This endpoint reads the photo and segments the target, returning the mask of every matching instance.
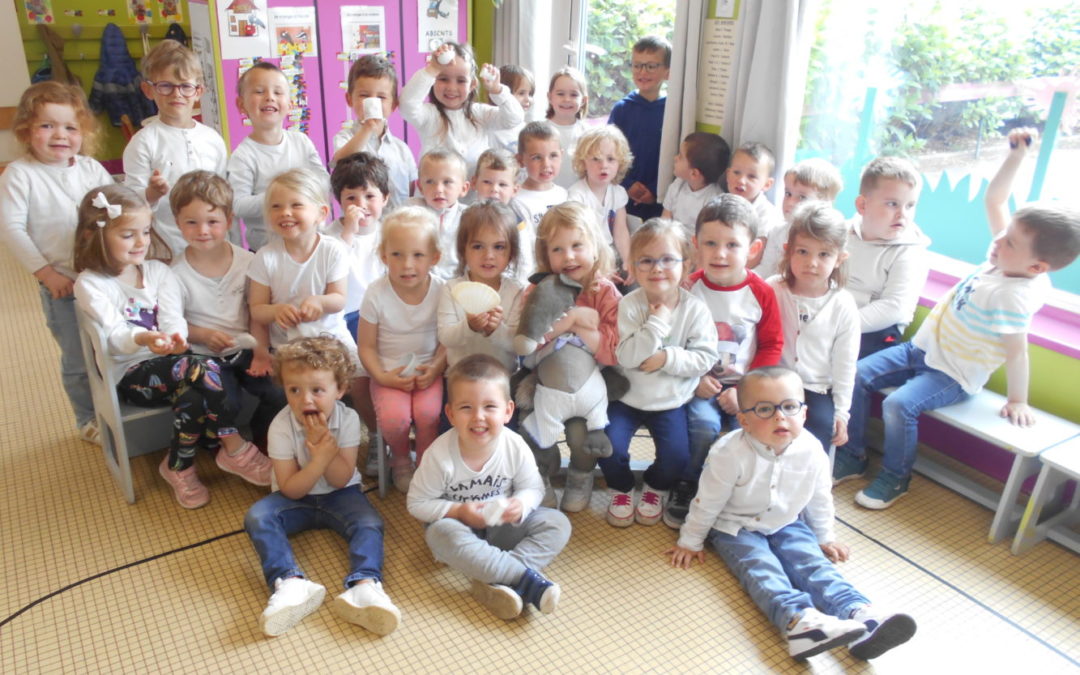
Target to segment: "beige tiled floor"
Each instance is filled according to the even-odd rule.
[[[512,623],[495,620],[467,596],[464,578],[433,563],[400,494],[373,500],[387,521],[385,586],[404,614],[401,629],[382,640],[337,620],[326,606],[281,638],[263,638],[256,623],[266,597],[255,555],[240,529],[243,512],[262,493],[220,471],[205,457],[198,466],[214,497],[210,505],[193,513],[180,509],[156,474],[157,453],[134,460],[137,504],[123,502],[96,448],[77,441],[55,372],[56,351],[43,325],[30,277],[4,252],[0,254],[0,293],[5,319],[0,326],[0,559],[0,672],[82,671],[401,672],[785,671],[978,672],[1078,672],[1080,666],[1080,570],[1075,556],[1047,542],[1020,559],[984,541],[991,513],[942,488],[916,477],[912,495],[885,513],[870,513],[851,504],[857,484],[838,487],[839,535],[855,549],[843,572],[877,603],[900,607],[917,617],[920,632],[907,645],[868,665],[839,650],[798,666],[788,658],[783,640],[752,604],[715,555],[688,572],[667,568],[662,552],[675,537],[664,525],[616,530],[604,524],[599,492],[590,510],[571,516],[575,532],[567,549],[547,572],[564,587],[564,600],[553,617],[529,613]],[[345,544],[328,532],[309,532],[294,539],[298,557],[309,575],[335,593],[345,572]]]

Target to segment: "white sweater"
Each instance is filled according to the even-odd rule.
[[[921,291],[926,281],[929,269],[929,261],[925,251],[931,242],[915,224],[910,225],[897,240],[865,242],[861,235],[861,219],[857,216],[852,221],[847,247],[849,254],[849,276],[847,288],[855,299],[861,317],[861,329],[863,333],[879,331],[895,324],[902,330],[912,321]]]
[[[512,342],[517,329],[523,302],[523,285],[518,279],[503,275],[499,290],[500,302],[503,312],[503,322],[488,337],[475,332],[469,327],[464,309],[453,298],[452,289],[468,279],[467,275],[450,280],[441,289],[438,307],[438,341],[446,347],[448,368],[470,354],[487,354],[496,358],[512,373],[517,370],[517,358]]]

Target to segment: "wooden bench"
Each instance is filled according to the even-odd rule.
[[[1018,555],[1029,550],[1041,540],[1048,538],[1080,554],[1080,533],[1069,529],[1069,525],[1080,520],[1080,488],[1075,488],[1070,503],[1056,514],[1040,522],[1044,509],[1051,500],[1068,481],[1080,481],[1080,434],[1044,451],[1039,458],[1042,464],[1035,486],[1025,509],[1011,551]]]

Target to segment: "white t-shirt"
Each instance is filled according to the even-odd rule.
[[[609,245],[613,243],[612,231],[617,211],[625,208],[628,202],[628,196],[626,190],[620,185],[609,185],[606,189],[602,203],[589,186],[586,179],[582,178],[569,187],[567,201],[573,201],[581,203],[591,209],[597,216],[602,236]]]
[[[172,268],[173,272],[180,284],[182,293],[184,317],[189,324],[222,332],[238,339],[235,347],[219,354],[224,355],[233,354],[254,344],[254,338],[250,333],[249,309],[247,299],[247,272],[255,254],[230,243],[232,251],[232,262],[226,273],[220,278],[206,277],[195,269],[187,260],[184,251],[178,256]],[[220,355],[203,344],[191,344],[192,351],[199,354]]]
[[[363,150],[380,158],[387,165],[390,191],[387,211],[407,203],[410,195],[410,187],[418,178],[417,164],[411,150],[405,142],[393,136],[387,125],[381,138],[371,135]],[[337,132],[333,139],[333,149],[335,153],[347,143],[360,129],[361,121],[355,121],[352,125]]]
[[[573,161],[578,140],[588,129],[584,122],[580,119],[567,126],[557,124],[553,121],[548,120],[558,133],[561,148],[563,152],[560,170],[555,179],[555,183],[564,188],[568,188],[580,179],[573,168]]]
[[[758,217],[757,234],[758,238],[767,237],[771,238],[773,231],[784,225],[784,221],[782,211],[769,201],[764,191],[759,193],[752,203],[756,214]]]
[[[469,327],[464,310],[452,296],[452,289],[468,279],[467,275],[455,278],[445,284],[441,292],[438,308],[438,341],[446,347],[448,366],[452,366],[468,355],[479,353],[491,355],[497,359],[512,373],[517,369],[517,356],[512,344],[520,316],[524,286],[519,280],[508,276],[502,276],[499,290],[500,304],[503,311],[503,321],[488,337],[475,332]]]
[[[782,273],[781,264],[785,245],[789,239],[791,223],[785,222],[769,233],[760,262],[754,269],[762,278],[768,278]]]
[[[348,248],[350,269],[344,314],[348,314],[359,311],[366,290],[371,284],[385,273],[385,267],[378,254],[379,237],[378,224],[370,226],[367,232],[354,234],[350,243],[346,243],[342,236],[342,219],[337,219],[326,228],[326,234],[339,240]]]
[[[290,407],[285,407],[275,417],[268,428],[267,437],[269,458],[279,460],[294,460],[302,470],[311,460],[306,443],[306,436],[303,426],[295,417]],[[360,443],[360,420],[356,411],[337,400],[327,422],[329,430],[340,448],[357,447]],[[309,490],[308,495],[323,495],[361,483],[360,473],[355,469],[352,476],[344,488],[334,488],[322,475]],[[281,488],[277,483],[276,473],[271,472],[272,481],[271,490],[276,492]]]
[[[414,197],[409,204],[426,208],[434,214],[438,235],[439,263],[431,270],[444,281],[453,278],[458,274],[457,234],[462,212],[468,207],[463,202],[459,201],[440,212],[428,206],[422,197]]]
[[[567,190],[555,184],[552,188],[544,191],[535,191],[522,188],[516,194],[513,200],[514,209],[525,216],[525,227],[519,231],[519,242],[521,253],[521,259],[520,278],[525,279],[535,271],[536,264],[535,251],[536,234],[540,221],[545,213],[552,207],[568,201]]]
[[[365,294],[360,311],[361,319],[378,326],[377,346],[381,364],[384,370],[392,370],[408,363],[414,354],[419,364],[427,363],[432,360],[438,347],[437,328],[437,313],[441,289],[445,282],[432,273],[428,292],[419,305],[408,305],[398,296],[385,276],[372,283]]]
[[[677,178],[670,184],[663,200],[663,207],[672,213],[672,219],[682,224],[689,236],[693,237],[696,233],[696,223],[698,215],[708,201],[723,194],[721,187],[717,184],[709,184],[696,191],[692,190],[684,180]]]

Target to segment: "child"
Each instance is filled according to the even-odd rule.
[[[253,439],[265,440],[271,420],[286,404],[284,393],[272,382],[268,328],[251,320],[247,300],[247,271],[255,254],[229,242],[226,238],[232,224],[234,195],[227,181],[219,175],[206,171],[196,171],[184,175],[174,185],[169,196],[170,206],[181,233],[188,245],[173,264],[172,270],[178,281],[182,292],[184,318],[188,326],[188,337],[193,353],[216,357],[221,365],[222,384],[237,410],[241,404],[240,391],[247,391],[260,400],[250,422]],[[218,461],[225,470],[242,475],[250,469],[238,460]],[[261,454],[255,453],[262,471],[269,473],[269,464]]]
[[[437,309],[443,280],[433,274],[433,268],[439,261],[438,234],[433,217],[427,209],[409,206],[397,209],[383,221],[379,247],[380,258],[387,267],[387,274],[370,285],[361,306],[358,333],[360,359],[371,378],[370,389],[380,430],[392,454],[393,483],[400,492],[407,493],[413,470],[409,455],[409,428],[414,425],[416,430],[415,449],[418,465],[427,448],[438,435],[439,412],[443,395],[442,374],[446,364],[445,348],[437,342]]]
[[[597,215],[603,240],[608,245],[614,247],[618,257],[617,265],[626,269],[627,285],[633,283],[633,267],[630,263],[630,238],[626,216],[627,192],[619,183],[634,161],[625,136],[614,125],[605,125],[587,130],[578,140],[572,163],[575,173],[581,178],[568,189],[568,199],[586,205]]]
[[[237,85],[237,108],[252,122],[252,131],[234,150],[227,163],[228,179],[236,195],[234,209],[237,216],[244,220],[246,245],[250,250],[257,251],[267,243],[268,235],[263,216],[266,188],[273,177],[292,168],[306,168],[326,179],[325,166],[310,138],[299,131],[282,129],[282,123],[287,119],[292,106],[289,83],[284,73],[272,63],[259,61],[241,75]],[[240,242],[238,228],[234,235],[234,243]]]
[[[517,369],[517,356],[512,345],[521,309],[523,285],[513,276],[520,258],[518,219],[509,206],[494,200],[486,200],[472,205],[463,212],[456,242],[459,264],[456,277],[443,286],[438,308],[438,342],[446,347],[447,361],[451,367],[463,358],[474,353],[488,354],[496,358],[509,373]],[[500,301],[497,306],[485,312],[470,315],[455,298],[453,290],[465,281],[486,284],[498,293]]]
[[[471,581],[471,594],[497,617],[508,620],[519,616],[525,603],[548,615],[555,611],[562,590],[542,575],[540,570],[549,565],[568,542],[571,526],[565,514],[539,506],[543,485],[527,444],[514,432],[504,427],[513,413],[507,370],[493,357],[475,353],[456,364],[447,375],[449,399],[445,409],[453,428],[435,440],[410,487],[407,501],[409,513],[426,524],[425,539],[436,559],[465,574]]]
[[[519,187],[517,176],[519,167],[514,155],[504,149],[492,148],[483,152],[477,160],[476,171],[471,182],[478,200],[493,199],[505,204],[510,204]]]
[[[541,222],[536,241],[537,272],[542,273],[561,274],[580,285],[582,289],[573,308],[554,324],[548,335],[554,338],[568,333],[593,355],[600,367],[617,365],[616,348],[618,344],[618,306],[621,295],[610,279],[614,270],[613,257],[610,248],[602,245],[598,227],[591,212],[578,202],[566,202],[549,210]],[[557,472],[561,462],[556,442],[563,429],[550,414],[541,416],[536,413],[545,411],[545,405],[538,389],[535,411],[522,421],[521,428],[533,445],[545,486],[544,505],[555,505],[555,493],[550,484],[550,476]],[[578,477],[591,476],[597,461],[597,457],[571,452],[570,465]],[[592,490],[590,481],[564,493],[564,506],[585,508],[589,495],[581,496],[581,491]],[[553,339],[539,347],[536,353],[525,357],[523,366],[533,369],[551,349],[557,348],[558,341]],[[588,424],[588,431],[607,427],[607,413],[601,410]]]
[[[199,58],[181,43],[174,40],[163,40],[143,57],[142,72],[144,80],[141,84],[143,95],[154,100],[158,110],[157,118],[145,125],[131,139],[123,151],[123,164],[126,175],[125,184],[133,189],[143,191],[154,212],[154,226],[171,251],[178,253],[187,245],[174,221],[168,202],[162,199],[176,180],[189,171],[203,169],[225,176],[227,152],[223,139],[215,130],[194,120],[192,116],[195,105],[203,93],[202,70]]]
[[[859,361],[849,427],[850,442],[837,450],[833,476],[836,483],[863,475],[867,465],[864,435],[871,393],[886,387],[899,387],[882,402],[885,431],[882,466],[873,482],[856,495],[855,502],[869,509],[886,509],[907,492],[916,453],[918,414],[962,401],[979,392],[994,371],[1004,363],[1007,380],[1007,402],[1000,414],[1019,426],[1029,426],[1036,420],[1027,402],[1028,382],[1027,331],[1033,314],[1041,307],[1051,288],[1046,273],[1070,265],[1080,253],[1080,211],[1060,204],[1030,205],[1009,216],[1007,204],[1012,178],[1027,151],[1033,133],[1025,128],[1010,133],[1011,150],[987,191],[986,207],[993,238],[986,261],[957,284],[932,310],[910,342],[886,348]]]
[[[852,221],[848,247],[850,255],[848,288],[856,300],[860,313],[862,336],[859,357],[864,357],[897,343],[914,316],[919,296],[929,272],[926,250],[931,242],[913,221],[921,186],[921,178],[914,166],[907,160],[895,157],[878,157],[864,168],[860,182],[860,193],[855,202],[858,217]]]
[[[758,219],[757,236],[762,242],[762,248],[748,261],[748,267],[752,269],[758,265],[763,251],[774,230],[783,226],[782,214],[768,198],[765,193],[772,188],[774,183],[775,157],[771,149],[761,143],[751,142],[742,145],[735,151],[725,175],[728,192],[744,198],[752,204]]]
[[[692,237],[698,214],[707,201],[724,193],[719,182],[727,170],[730,158],[730,148],[725,140],[716,134],[704,132],[694,132],[686,136],[674,161],[674,179],[665,195],[663,217],[673,219],[682,224],[688,233],[688,237]]]
[[[698,216],[694,241],[699,269],[688,277],[691,293],[704,300],[710,311],[717,330],[719,359],[701,379],[687,409],[691,456],[682,480],[674,488],[663,520],[671,527],[677,527],[682,523],[696,488],[697,480],[709,448],[725,426],[735,426],[738,409],[735,385],[742,374],[753,368],[778,364],[783,346],[783,332],[774,292],[767,283],[746,267],[748,259],[759,253],[762,243],[756,236],[757,215],[748,201],[736,195],[724,194],[708,202]]]
[[[557,132],[550,122],[538,121],[526,124],[519,136],[518,162],[525,170],[526,178],[514,201],[514,207],[525,215],[525,227],[522,231],[522,245],[523,257],[521,271],[526,278],[537,263],[534,255],[534,245],[540,220],[549,209],[567,201],[567,191],[554,182],[562,164],[562,153]]]
[[[197,447],[220,448],[216,462],[224,470],[238,474],[237,465],[251,468],[240,476],[256,485],[269,485],[269,463],[252,444],[241,438],[235,424],[236,411],[222,387],[219,363],[209,357],[188,353],[187,326],[183,318],[180,286],[167,265],[168,251],[152,227],[153,212],[140,194],[125,186],[110,183],[87,192],[78,208],[78,226],[75,234],[74,265],[79,274],[74,291],[78,306],[102,336],[108,352],[108,363],[122,399],[145,408],[171,403],[175,416],[173,441],[157,470],[172,488],[179,505],[192,510],[209,502],[209,492],[197,477],[193,460]],[[157,255],[160,250],[166,260],[148,259],[148,254]]]
[[[389,204],[391,208],[405,204],[411,194],[412,188],[418,176],[416,160],[405,142],[393,136],[386,121],[398,107],[398,77],[393,63],[383,55],[369,54],[363,56],[353,63],[349,70],[346,100],[354,118],[352,125],[341,130],[333,138],[334,152],[331,163],[332,167],[340,160],[362,150],[380,158],[386,166],[391,190]],[[365,113],[365,100],[374,99],[379,100],[380,114],[377,118]]]
[[[661,95],[662,86],[669,76],[672,46],[666,39],[656,36],[645,36],[633,45],[631,67],[633,81],[637,89],[614,105],[607,122],[617,126],[627,137],[635,162],[621,183],[631,199],[627,212],[644,220],[661,215],[662,209],[656,201],[661,135],[659,131],[663,125],[666,97]]]
[[[532,105],[535,92],[535,79],[532,73],[528,69],[515,65],[504,65],[499,70],[501,83],[508,88],[523,110],[523,120],[521,124],[509,128],[492,130],[490,134],[491,138],[490,144],[492,149],[504,149],[512,154],[516,154],[518,149],[518,135],[524,124],[535,119],[532,109]]]
[[[0,232],[13,256],[36,278],[46,323],[60,349],[60,367],[62,384],[73,412],[80,439],[101,444],[82,352],[72,292],[76,274],[72,262],[78,200],[92,187],[109,183],[113,179],[102,165],[87,154],[93,151],[97,135],[97,123],[80,89],[51,80],[32,85],[22,94],[12,125],[15,137],[25,154],[12,161],[0,175]]]
[[[340,240],[320,234],[319,229],[325,222],[329,210],[322,176],[304,169],[293,169],[275,177],[267,187],[265,216],[271,232],[277,235],[257,253],[248,270],[250,281],[249,302],[252,319],[257,323],[269,327],[271,348],[276,348],[295,338],[328,334],[341,340],[354,355],[354,367],[359,364],[355,349],[356,343],[346,327],[343,312],[350,266],[348,251]]]
[[[650,219],[634,234],[631,243],[631,259],[640,287],[620,301],[617,358],[631,386],[621,400],[609,402],[607,432],[613,447],[612,456],[598,460],[611,494],[606,519],[612,526],[625,527],[635,522],[652,526],[660,520],[668,492],[681,477],[689,460],[687,406],[699,381],[717,360],[716,329],[706,305],[679,285],[691,268],[691,242],[681,224],[670,220]],[[634,433],[644,423],[656,445],[655,461],[644,471],[644,486],[636,509],[633,502],[634,478],[629,465],[629,446]],[[579,480],[591,485],[592,473],[582,476],[571,467],[567,477],[567,493]]]
[[[441,279],[448,280],[457,274],[458,263],[456,241],[460,218],[465,206],[461,200],[468,192],[470,187],[465,159],[455,151],[436,149],[425,153],[421,158],[418,188],[422,196],[412,200],[413,205],[426,206],[434,213],[438,235],[438,250],[444,253],[433,270]]]
[[[489,146],[489,133],[494,130],[514,128],[524,122],[521,106],[508,88],[500,84],[498,70],[485,63],[479,75],[494,106],[475,103],[477,83],[475,58],[469,45],[445,42],[428,57],[427,65],[413,75],[401,92],[401,112],[404,119],[416,128],[420,135],[422,153],[439,148],[455,151],[466,159],[467,175],[473,174],[477,157]],[[443,54],[454,56],[445,66],[441,61],[449,58]],[[431,97],[429,102],[424,101],[425,96]]]
[[[800,374],[805,387],[804,395],[808,405],[806,428],[827,449],[832,445],[840,446],[847,442],[847,426],[860,337],[858,311],[850,294],[845,289],[847,225],[841,213],[824,202],[804,202],[796,208],[782,259],[783,274],[769,278],[768,282],[775,292],[783,329],[783,349],[780,364]]]
[[[831,204],[843,187],[842,178],[838,170],[828,162],[819,158],[811,158],[798,163],[784,173],[784,195],[782,203],[783,224],[771,233],[765,244],[760,263],[753,270],[765,279],[782,272],[781,262],[795,207],[806,201],[824,201]]]
[[[549,104],[546,113],[546,119],[550,121],[558,133],[564,158],[573,158],[578,140],[587,129],[584,121],[587,117],[588,103],[588,94],[587,85],[582,73],[575,68],[567,66],[558,70],[552,75],[547,96]],[[576,173],[572,161],[563,162],[555,179],[556,184],[567,189],[580,178]]]
[[[752,370],[741,379],[738,388],[740,429],[719,440],[711,449],[699,489],[675,546],[665,551],[673,567],[688,568],[696,561],[705,562],[703,547],[706,541],[720,555],[755,603],[787,638],[790,656],[799,661],[846,644],[855,658],[872,659],[909,640],[916,631],[915,620],[906,614],[881,612],[840,575],[833,564],[849,559],[850,547],[835,540],[833,501],[828,476],[828,458],[814,438],[802,432],[804,417],[803,386],[797,374],[784,368],[774,367]]]
[[[358,415],[339,401],[347,390],[353,362],[346,346],[329,336],[299,338],[279,346],[274,355],[274,377],[286,390],[289,405],[276,416],[271,427],[269,451],[273,464],[273,493],[255,503],[245,514],[244,527],[257,553],[271,597],[260,617],[260,627],[267,636],[281,635],[321,605],[326,588],[305,578],[293,555],[287,536],[307,530],[331,528],[349,542],[350,570],[344,581],[345,590],[333,601],[332,609],[341,619],[359,625],[380,636],[394,632],[400,621],[400,613],[382,587],[383,521],[363,493],[356,465],[360,435]]]

